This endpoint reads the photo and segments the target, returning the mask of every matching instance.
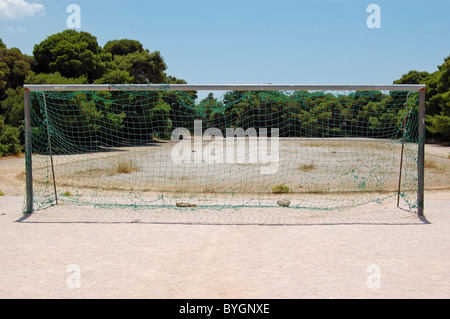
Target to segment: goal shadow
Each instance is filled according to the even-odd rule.
[[[360,225],[383,226],[404,226],[433,224],[424,216],[418,216],[415,212],[402,208],[382,206],[378,209],[368,208],[363,206],[343,211],[322,211],[276,207],[266,208],[243,208],[225,209],[173,208],[135,209],[118,208],[112,209],[71,205],[65,206],[56,206],[37,211],[32,214],[26,214],[15,222],[21,223],[38,224],[123,224],[150,225],[174,225],[197,226],[254,226],[277,227],[308,226],[328,226],[333,225],[337,226]]]

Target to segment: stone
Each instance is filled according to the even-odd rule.
[[[291,203],[291,201],[287,200],[278,200],[277,203],[279,206],[284,207],[289,207]]]

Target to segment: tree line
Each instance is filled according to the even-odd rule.
[[[171,133],[177,128],[186,128],[194,135],[194,121],[201,120],[204,134],[207,128],[219,129],[224,137],[228,129],[256,130],[277,128],[280,137],[319,137],[323,138],[346,137],[380,138],[389,139],[403,138],[405,129],[407,141],[414,141],[417,137],[417,111],[418,93],[411,94],[400,91],[385,93],[378,91],[335,92],[281,91],[228,91],[219,100],[211,93],[199,102],[195,91],[187,91],[173,92],[162,89],[158,91],[139,92],[131,90],[115,92],[56,92],[36,93],[32,109],[34,113],[33,138],[34,149],[44,154],[48,152],[46,112],[49,113],[53,149],[59,154],[64,154],[97,151],[102,147],[114,147],[146,144],[173,138]],[[42,110],[45,104],[47,111]]]
[[[427,84],[426,116],[427,134],[430,139],[433,139],[438,142],[450,142],[450,55],[445,58],[443,64],[439,65],[437,70],[431,74],[430,72],[413,70],[402,76],[401,79],[394,81],[395,84]]]
[[[150,83],[187,83],[183,80],[166,74],[167,66],[160,52],[156,51],[152,52],[144,48],[139,41],[126,39],[109,41],[103,47],[99,46],[96,37],[87,32],[78,32],[74,30],[67,30],[50,36],[40,43],[35,45],[32,56],[24,54],[17,48],[7,48],[6,44],[0,39],[0,156],[17,155],[23,152],[24,142],[24,129],[23,84],[96,84],[135,83],[141,84]]]
[[[199,102],[196,92],[157,92],[145,96],[129,94],[126,100],[115,93],[105,92],[96,97],[82,92],[75,101],[69,98],[66,106],[60,105],[61,112],[75,104],[79,117],[77,125],[83,125],[83,134],[75,133],[75,123],[70,123],[70,117],[58,119],[55,124],[66,130],[68,138],[89,140],[92,135],[107,145],[108,135],[120,134],[123,141],[133,136],[148,136],[149,128],[154,137],[166,138],[172,126],[190,127],[193,118],[202,119],[210,126],[217,127],[281,127],[281,136],[308,136],[327,137],[369,135],[377,136],[382,131],[397,135],[402,124],[398,122],[408,97],[401,92],[386,94],[379,92],[359,92],[339,95],[323,92],[227,92],[220,101],[211,94]],[[24,54],[17,48],[9,48],[0,40],[0,156],[17,155],[23,151],[24,140],[23,115],[23,84],[145,84],[154,83],[183,84],[187,82],[166,73],[167,66],[160,52],[146,50],[139,41],[126,39],[109,41],[103,47],[99,46],[96,37],[86,32],[67,30],[50,36],[34,47],[32,57]],[[450,135],[450,55],[435,73],[411,71],[393,83],[400,84],[427,84],[427,118],[428,136],[435,139],[449,141]],[[121,112],[109,112],[114,107],[121,107]],[[55,101],[62,95],[52,97]],[[301,118],[303,125],[298,125]],[[50,96],[48,102],[53,102]]]

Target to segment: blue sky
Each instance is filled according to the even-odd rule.
[[[169,67],[167,73],[193,84],[263,83],[296,84],[388,84],[410,70],[416,70],[433,72],[450,53],[450,0],[369,0],[146,0],[130,0],[126,1],[108,0],[0,0],[0,37],[8,47],[17,47],[24,53],[32,55],[33,46],[51,35],[67,29],[67,8],[71,3],[79,5],[81,12],[81,31],[86,31],[97,37],[101,47],[109,40],[128,38],[138,40],[150,51],[160,51]],[[368,28],[366,21],[370,14],[366,10],[369,4],[377,4],[381,10],[381,28]]]

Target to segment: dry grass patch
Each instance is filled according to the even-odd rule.
[[[136,163],[132,160],[122,160],[117,163],[115,168],[114,171],[115,174],[129,174],[140,171],[140,169]]]
[[[272,193],[275,194],[287,194],[292,190],[289,187],[283,184],[279,185],[278,185],[273,188],[272,189]]]
[[[433,169],[437,169],[438,167],[435,161],[431,160],[426,160],[424,166],[426,168]]]
[[[300,165],[299,169],[304,172],[308,172],[314,170],[316,167],[315,163],[311,163],[309,164],[304,164]]]

